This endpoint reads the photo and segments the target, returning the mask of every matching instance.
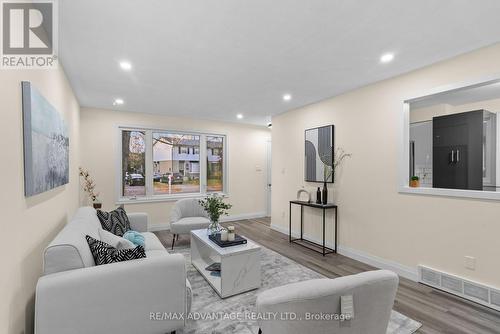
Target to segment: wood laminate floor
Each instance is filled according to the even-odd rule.
[[[457,334],[469,334],[500,333],[500,313],[483,306],[415,282],[401,278],[395,304],[394,309],[424,324],[417,333],[424,334],[442,333]],[[330,254],[325,257],[298,245],[290,244],[287,235],[270,229],[270,218],[245,220],[229,223],[235,226],[238,232],[268,248],[292,259],[299,263],[328,277],[333,278],[375,269],[368,265],[338,254]],[[165,247],[171,247],[172,237],[168,231],[156,232]],[[183,235],[175,245],[179,247],[189,245],[189,235]]]

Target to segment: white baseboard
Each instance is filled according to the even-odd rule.
[[[377,268],[390,270],[407,279],[418,282],[418,269],[406,266],[390,260],[385,259],[354,249],[342,245],[338,245],[338,253],[345,256],[356,260],[375,267]],[[272,224],[271,225],[271,229],[288,235],[288,228]],[[322,243],[322,241],[304,233],[304,238],[320,244]],[[292,236],[295,238],[299,237],[299,233],[292,231]],[[330,248],[334,246],[332,242],[326,242],[326,246]]]
[[[253,219],[266,217],[266,212],[257,212],[255,213],[249,213],[230,215],[222,218],[220,222],[229,222],[242,220],[249,219]],[[150,224],[148,228],[148,231],[161,231],[170,230],[170,224],[168,223],[161,223],[157,224]]]
[[[221,218],[221,222],[229,222],[241,220],[252,219],[262,218],[267,216],[266,212],[257,212],[253,213],[248,213],[232,215],[226,216]]]
[[[399,263],[372,255],[364,252],[340,245],[339,248],[339,254],[373,266],[382,269],[390,270],[405,278],[418,283],[418,269],[406,266]]]

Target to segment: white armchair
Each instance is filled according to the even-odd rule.
[[[302,318],[303,321],[276,319],[258,321],[262,334],[301,334],[305,333],[324,334],[357,334],[361,333],[380,334],[386,334],[387,329],[399,281],[398,277],[395,273],[384,270],[379,270],[333,279],[318,279],[295,283],[267,290],[260,294],[257,299],[257,311],[261,314],[286,314],[290,312]],[[312,315],[341,315],[340,298],[347,295],[353,295],[354,315],[353,319],[341,321],[335,320],[324,320],[312,319]]]
[[[170,231],[173,235],[172,248],[173,250],[176,239],[179,237],[179,234],[189,234],[192,230],[208,228],[210,221],[206,212],[196,199],[182,199],[177,201],[171,213],[170,226]]]

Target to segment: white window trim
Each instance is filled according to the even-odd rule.
[[[215,133],[209,132],[180,130],[151,127],[127,125],[115,125],[116,137],[116,158],[115,169],[117,172],[115,176],[115,196],[117,205],[124,204],[143,203],[166,202],[175,201],[185,198],[203,198],[210,194],[218,194],[227,197],[229,196],[228,171],[228,150],[229,144],[228,135],[224,133]],[[167,194],[161,195],[153,195],[153,181],[152,174],[153,158],[152,137],[154,132],[162,132],[178,134],[196,135],[200,136],[200,192],[194,193]],[[146,149],[146,173],[145,177],[146,195],[144,196],[132,197],[122,196],[122,130],[137,131],[141,131],[146,133],[145,139]],[[224,138],[223,153],[223,191],[206,193],[207,185],[207,157],[206,136],[218,136]]]
[[[399,157],[398,192],[403,194],[426,195],[465,198],[469,198],[491,200],[500,200],[500,192],[473,190],[449,189],[440,188],[422,187],[415,188],[409,187],[409,159],[410,155],[409,150],[410,114],[410,103],[417,100],[436,94],[445,93],[449,91],[465,89],[490,83],[497,82],[500,80],[500,73],[469,81],[436,88],[425,91],[420,94],[403,100],[403,106],[400,118],[401,129],[398,137]]]

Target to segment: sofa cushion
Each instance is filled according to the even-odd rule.
[[[120,207],[110,212],[108,212],[97,210],[97,216],[102,226],[102,228],[118,236],[122,237],[125,232],[131,229],[130,222],[128,218],[125,209]]]
[[[86,267],[95,266],[94,260],[87,243],[85,239],[86,234],[98,240],[100,237],[99,233],[100,223],[96,215],[95,209],[88,207],[83,207],[78,209],[71,221],[67,224],[51,242],[44,251],[44,275],[69,270]]]
[[[137,231],[129,230],[123,235],[123,238],[128,240],[131,242],[136,245],[140,245],[144,247],[145,247],[145,238],[141,233]]]
[[[169,255],[168,251],[164,249],[162,250],[154,249],[156,250],[147,250],[146,252],[146,256],[147,258],[151,258],[163,256],[169,256]]]
[[[118,249],[126,249],[135,248],[136,246],[135,244],[128,240],[122,237],[116,236],[116,235],[101,228],[100,230],[99,228],[100,239],[101,241],[110,245]]]
[[[142,232],[144,233],[140,233],[144,236],[145,240],[145,247],[144,247],[146,251],[153,250],[165,250],[164,246],[162,244],[158,238],[154,233],[150,232]]]
[[[93,238],[87,235],[86,238],[88,244],[95,261],[96,265],[108,264],[118,262],[126,261],[136,259],[145,258],[146,254],[142,246],[138,246],[132,249],[117,249],[106,243],[99,240]]]
[[[171,233],[176,234],[186,234],[193,230],[200,229],[208,228],[210,221],[207,217],[187,217],[186,218],[182,218],[175,222],[171,222],[170,229]]]

